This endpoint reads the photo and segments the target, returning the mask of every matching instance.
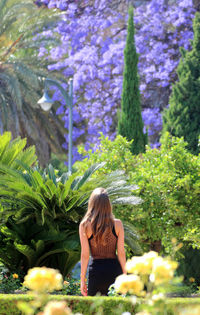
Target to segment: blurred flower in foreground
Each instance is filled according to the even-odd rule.
[[[139,257],[137,256],[132,257],[132,259],[127,261],[126,266],[126,271],[131,274],[125,275],[121,275],[116,279],[115,284],[115,288],[116,292],[121,292],[119,293],[125,294],[128,292],[132,294],[143,296],[148,293],[152,293],[154,286],[158,286],[166,283],[170,281],[174,276],[174,272],[178,265],[178,263],[167,258],[160,257],[157,252],[151,251]],[[148,292],[142,291],[145,285]],[[157,297],[160,300],[161,295],[155,297],[155,301]]]
[[[132,257],[132,259],[127,261],[126,265],[126,269],[128,273],[131,273],[143,275],[149,275],[152,271],[152,265],[155,258],[158,257],[158,253],[153,251],[149,251],[151,252],[145,254],[142,256],[136,256]]]
[[[131,294],[141,295],[144,285],[139,276],[135,275],[126,275],[124,274],[117,277],[115,283],[115,288],[116,292],[121,292],[119,293],[125,294],[128,292],[133,293]]]
[[[25,277],[24,286],[31,290],[38,292],[51,292],[55,290],[59,290],[62,289],[63,285],[63,280],[62,276],[57,270],[49,268],[43,267],[34,267],[36,268],[29,269],[28,273]]]
[[[174,275],[174,271],[175,271],[178,265],[178,263],[165,258],[159,257],[158,257],[154,259],[152,267],[152,272],[150,276],[150,281],[155,283],[157,285],[167,282],[172,279]]]
[[[72,314],[71,310],[67,306],[67,304],[63,301],[51,301],[45,306],[44,310],[43,315],[68,315]]]

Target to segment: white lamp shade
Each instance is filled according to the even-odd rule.
[[[44,111],[46,111],[50,110],[54,101],[49,97],[47,92],[45,91],[43,96],[38,102],[38,103]]]

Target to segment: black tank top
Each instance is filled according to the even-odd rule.
[[[117,256],[116,257],[117,238],[118,238],[116,234],[115,228],[113,225],[112,233],[109,228],[108,230],[104,232],[105,234],[104,243],[100,241],[98,241],[97,244],[95,238],[92,234],[89,239],[89,242],[91,255],[93,259],[99,259],[112,258],[116,258]]]

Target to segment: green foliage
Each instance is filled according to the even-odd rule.
[[[200,218],[197,218],[194,226],[193,222],[188,222],[188,226],[187,233],[184,237],[184,240],[187,241],[188,241],[192,244],[194,244],[193,246],[198,249],[200,249]]]
[[[103,308],[103,315],[120,315],[124,312],[129,312],[132,314],[136,313],[134,311],[135,308],[130,300],[121,297],[115,298],[117,297],[84,297],[60,295],[50,295],[48,300],[66,301],[67,305],[72,309],[73,313],[80,313],[84,315],[89,315],[98,314],[100,307]],[[19,315],[22,313],[16,308],[17,301],[25,301],[27,302],[33,300],[32,296],[25,295],[21,295],[0,295],[0,314],[15,315]]]
[[[134,315],[137,311],[136,308],[132,303],[130,299],[121,297],[87,297],[69,296],[51,295],[48,300],[55,300],[59,301],[64,300],[66,301],[68,306],[72,309],[73,313],[80,313],[84,315],[91,315],[99,313],[99,306],[101,306],[103,310],[103,315],[115,315],[120,314],[120,315],[124,312],[129,312]],[[13,315],[20,315],[21,313],[17,307],[17,301],[30,301],[34,298],[32,296],[24,295],[14,295],[0,295],[0,314]],[[171,299],[167,298],[166,301],[166,315],[178,314],[173,312],[170,310],[175,309],[182,307],[183,309],[192,310],[196,306],[200,306],[200,298],[190,299],[192,298],[175,298]]]
[[[169,109],[166,110],[163,117],[163,131],[169,131],[173,136],[182,137],[188,142],[187,148],[193,153],[197,155],[200,151],[199,147],[200,125],[200,61],[200,13],[197,12],[193,23],[194,39],[192,42],[192,51],[187,51],[182,48],[181,51],[182,57],[177,69],[178,76],[179,80],[173,87],[169,103],[170,103]]]
[[[12,293],[16,290],[20,288],[21,285],[19,277],[18,279],[13,278],[13,276],[11,273],[8,277],[6,274],[2,275],[1,273],[0,280],[0,291],[1,293],[5,293],[7,294]]]
[[[119,116],[118,129],[118,133],[127,138],[127,140],[134,140],[131,144],[131,151],[134,155],[145,151],[145,146],[147,143],[147,134],[143,134],[143,127],[144,127],[141,114],[141,106],[139,86],[138,69],[137,70],[138,59],[138,55],[136,52],[134,37],[135,32],[133,20],[133,8],[130,6],[129,10],[128,29],[126,45],[124,52],[124,65],[123,82],[123,86],[121,108],[121,112]]]
[[[14,170],[0,164],[0,172],[3,176],[0,179],[0,197],[3,210],[0,214],[0,259],[9,270],[15,270],[21,268],[26,272],[29,268],[36,266],[44,266],[59,269],[63,276],[69,273],[80,257],[80,248],[78,228],[81,220],[86,210],[88,199],[93,189],[99,186],[107,188],[111,201],[115,204],[134,204],[139,200],[131,195],[131,187],[127,185],[125,177],[122,172],[117,171],[106,176],[90,179],[93,173],[104,165],[98,164],[91,166],[81,177],[76,173],[69,177],[65,172],[60,178],[50,164],[43,172],[36,168],[32,169],[26,165],[21,163],[23,170]]]
[[[26,139],[22,139],[19,137],[13,140],[12,141],[12,136],[10,132],[6,132],[2,135],[0,135],[0,164],[2,164],[8,166],[13,169],[18,170],[23,169],[23,168],[20,164],[20,163],[24,163],[28,165],[29,166],[33,165],[37,160],[37,156],[35,154],[35,147],[33,146],[26,148]]]
[[[58,155],[60,154],[56,155],[58,154],[52,154],[49,163],[50,164],[54,167],[54,169],[58,170],[58,173],[60,176],[64,173],[68,171],[68,167],[63,163],[66,162],[66,154]]]
[[[194,291],[197,289],[197,286],[200,286],[200,268],[199,264],[200,258],[200,251],[191,247],[187,247],[182,250],[182,253],[184,257],[180,260],[180,264],[178,270],[178,274],[180,275],[184,275],[184,280],[187,285]]]
[[[80,279],[75,279],[71,277],[67,277],[66,280],[65,282],[64,280],[64,285],[62,291],[61,289],[61,294],[66,295],[81,296],[80,285]],[[66,283],[67,281],[67,285]]]
[[[95,151],[92,150],[92,148],[87,151],[84,148],[84,146],[79,146],[78,151],[85,159],[81,161],[77,161],[74,165],[75,169],[76,168],[82,173],[89,167],[94,163],[98,163],[105,162],[104,167],[99,170],[96,174],[105,174],[109,173],[118,169],[123,170],[127,173],[130,170],[132,161],[132,154],[130,150],[133,139],[132,141],[128,141],[123,137],[121,135],[117,135],[114,141],[109,140],[109,138],[104,136],[102,132],[99,138],[100,142],[99,148]]]
[[[161,240],[163,248],[168,253],[173,252],[172,238],[176,238],[179,241],[183,241],[188,232],[191,224],[195,225],[200,216],[199,207],[200,198],[199,191],[200,179],[199,174],[200,158],[193,155],[186,150],[186,144],[183,139],[174,138],[166,134],[162,141],[162,145],[160,150],[152,149],[149,148],[142,158],[135,157],[135,167],[131,175],[132,180],[139,186],[138,194],[144,201],[138,210],[137,218],[135,217],[136,224],[143,236],[143,239],[153,247],[156,241]],[[194,242],[192,245],[195,246]]]

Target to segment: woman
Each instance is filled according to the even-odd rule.
[[[79,230],[81,245],[81,292],[84,296],[88,295],[93,296],[98,292],[103,295],[107,295],[109,286],[114,282],[116,277],[122,273],[126,273],[125,268],[126,260],[124,246],[124,231],[122,223],[120,220],[114,218],[112,211],[112,207],[107,193],[104,188],[96,188],[92,193],[89,199],[87,212],[81,223],[80,222]],[[91,252],[92,259],[89,268],[88,289],[87,291],[86,274],[90,254]],[[117,250],[117,256],[116,253],[116,248]]]

